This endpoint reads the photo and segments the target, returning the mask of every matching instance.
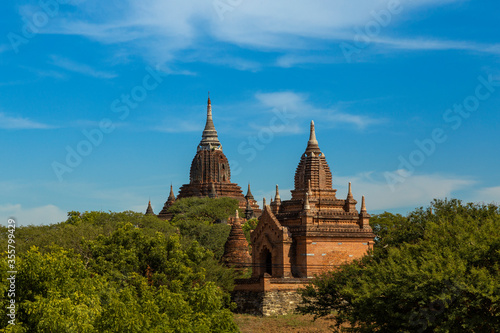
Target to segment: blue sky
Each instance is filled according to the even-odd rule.
[[[317,138],[331,168],[338,197],[343,198],[350,180],[356,200],[365,194],[368,210],[373,213],[387,211],[405,213],[436,198],[453,197],[476,202],[500,202],[499,144],[500,102],[500,47],[498,21],[499,1],[411,0],[291,1],[277,0],[270,2],[241,0],[171,1],[149,0],[144,1],[44,0],[6,3],[0,15],[0,146],[2,153],[0,168],[0,211],[4,221],[14,215],[20,224],[54,223],[64,220],[68,210],[145,211],[149,197],[157,213],[167,198],[171,182],[176,190],[189,180],[189,168],[205,122],[207,91],[211,92],[215,127],[232,168],[232,180],[244,188],[249,181],[258,200],[273,193],[275,184],[280,185],[282,199],[290,197],[295,169],[307,143],[310,119],[316,122]]]

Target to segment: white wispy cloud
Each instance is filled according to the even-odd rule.
[[[108,184],[87,182],[73,182],[69,181],[59,182],[55,179],[54,181],[24,180],[18,180],[0,181],[0,186],[4,191],[0,195],[0,202],[6,202],[10,204],[0,204],[0,216],[4,216],[4,221],[11,216],[15,217],[21,225],[34,224],[45,224],[56,223],[66,220],[66,211],[120,211],[131,210],[144,211],[147,206],[148,195],[159,204],[163,204],[168,196],[169,187],[166,180],[153,179],[149,185],[112,186]],[[47,203],[46,198],[53,198]],[[26,193],[31,193],[31,196],[26,196]]]
[[[303,119],[303,118],[320,120],[324,123],[334,126],[338,126],[344,124],[349,124],[354,126],[359,129],[364,129],[369,126],[382,123],[385,119],[379,119],[364,115],[346,112],[338,106],[334,107],[318,107],[308,101],[309,97],[307,94],[290,91],[283,91],[285,92],[258,93],[254,96],[262,105],[270,109],[284,109],[298,119]]]
[[[55,205],[48,205],[29,208],[25,208],[20,204],[7,204],[5,205],[0,205],[0,214],[4,217],[4,221],[11,217],[15,218],[18,226],[50,224],[58,223],[67,220],[67,213],[63,211]]]
[[[476,201],[488,203],[492,203],[500,204],[500,186],[492,186],[494,187],[489,187],[478,189],[473,195],[474,200]]]
[[[418,37],[414,38],[377,38],[373,40],[374,43],[389,46],[397,49],[412,50],[457,50],[470,51],[479,53],[500,54],[500,44],[484,44],[475,42],[432,39],[423,37]]]
[[[341,55],[336,54],[326,55],[309,55],[289,53],[282,56],[278,57],[275,64],[279,67],[290,68],[298,65],[315,63],[313,64],[324,64],[341,63],[345,62],[345,58]]]
[[[67,77],[65,74],[59,71],[35,68],[28,66],[20,65],[19,68],[23,69],[29,72],[34,73],[37,77],[42,78],[66,79]]]
[[[81,63],[56,55],[52,55],[50,58],[50,63],[63,69],[81,74],[98,78],[107,79],[114,78],[118,75],[110,72],[97,70],[89,65]]]
[[[24,129],[50,129],[55,127],[53,126],[35,121],[28,119],[30,118],[25,118],[17,116],[11,116],[3,112],[0,112],[0,128],[3,129],[15,130]]]
[[[322,50],[326,44],[335,45],[342,41],[353,41],[355,27],[362,27],[374,19],[372,15],[373,11],[387,10],[388,0],[316,1],[291,1],[280,0],[261,2],[244,0],[240,2],[227,2],[223,10],[217,6],[218,1],[193,0],[186,2],[176,2],[157,0],[129,0],[117,6],[114,1],[105,5],[95,0],[88,0],[78,5],[78,10],[66,15],[61,13],[44,33],[80,35],[105,44],[129,44],[134,46],[130,50],[147,58],[150,62],[162,64],[173,61],[202,61],[225,65],[242,70],[256,71],[261,65],[254,61],[230,55],[209,57],[223,47],[227,51],[227,45],[254,50],[281,52],[274,65],[289,67],[301,63],[327,63],[340,61],[338,46],[331,57],[301,55],[300,50]],[[370,43],[391,49],[416,50],[420,49],[435,50],[455,49],[498,54],[499,45],[480,45],[465,41],[452,41],[432,39],[427,37],[400,36],[397,27],[399,22],[412,20],[414,11],[442,6],[462,0],[401,0],[402,14],[394,14],[389,24],[380,35],[370,39]],[[97,5],[101,10],[95,11]]]

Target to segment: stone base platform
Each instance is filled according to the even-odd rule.
[[[312,279],[284,278],[273,278],[267,275],[262,277],[236,280],[236,285],[232,295],[232,300],[237,304],[237,308],[235,312],[264,316],[279,315],[283,315],[295,312],[296,308],[301,303],[301,296],[296,292],[300,288],[304,288]]]

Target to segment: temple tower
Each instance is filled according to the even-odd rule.
[[[197,148],[197,152],[191,164],[190,175],[190,182],[181,187],[177,199],[192,197],[209,197],[213,198],[228,197],[239,200],[239,208],[245,210],[247,207],[247,199],[243,196],[241,188],[236,184],[231,182],[231,175],[229,163],[227,158],[223,152],[213,120],[211,101],[209,96],[207,104],[207,113],[206,124],[202,134],[202,138]],[[260,211],[256,203],[250,202],[256,215],[255,209]]]

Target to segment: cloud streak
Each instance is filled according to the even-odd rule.
[[[65,70],[97,78],[105,79],[109,79],[114,78],[118,75],[110,72],[102,71],[97,70],[90,66],[86,64],[81,63],[56,55],[52,55],[50,58],[50,63]]]
[[[484,44],[467,41],[459,41],[445,40],[422,38],[405,39],[391,38],[379,38],[381,39],[376,39],[372,42],[382,45],[390,46],[395,49],[410,50],[455,50],[470,51],[479,53],[496,54],[500,54],[500,44]]]
[[[287,112],[293,113],[299,119],[313,119],[320,120],[325,124],[335,127],[345,124],[351,125],[360,130],[362,130],[373,125],[382,123],[386,120],[379,119],[364,115],[349,113],[339,107],[317,107],[307,100],[309,95],[290,91],[283,92],[263,93],[258,93],[254,96],[263,106],[269,109],[281,109],[286,108]]]
[[[50,129],[54,128],[53,126],[33,121],[27,118],[19,117],[13,117],[6,114],[0,111],[0,129],[16,130],[29,129]]]
[[[19,226],[34,225],[45,225],[57,223],[65,221],[67,217],[67,213],[63,211],[55,205],[48,205],[30,208],[23,208],[21,204],[8,204],[6,205],[0,205],[0,214],[6,218],[13,217],[15,218]]]

